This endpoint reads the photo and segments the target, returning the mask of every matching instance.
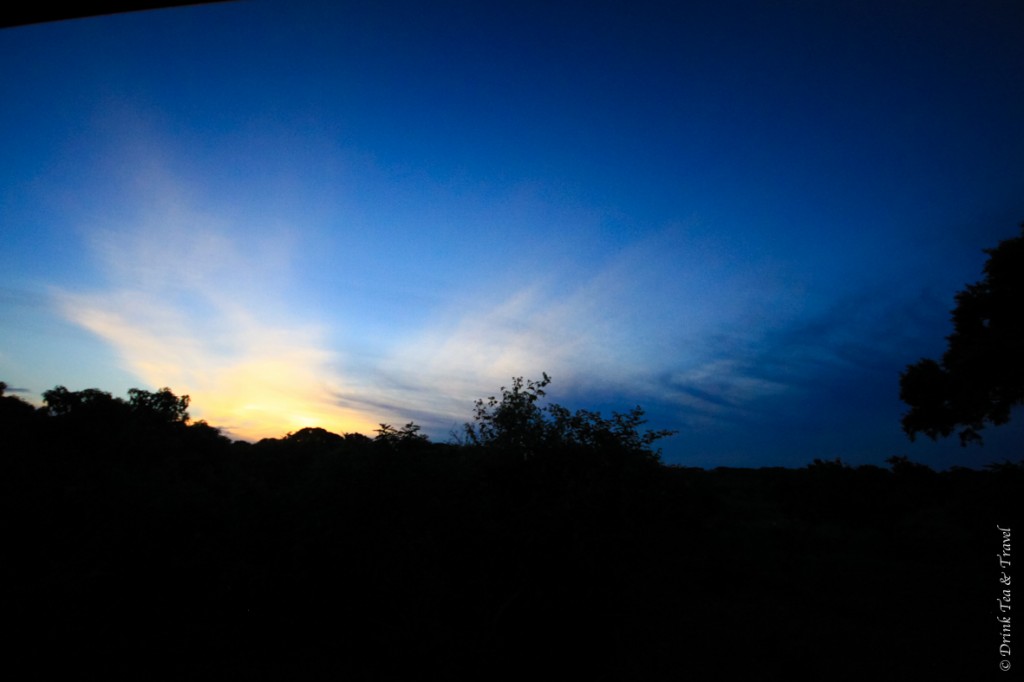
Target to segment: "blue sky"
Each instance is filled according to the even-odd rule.
[[[1020,457],[1021,422],[987,432],[985,449],[907,439],[900,430],[899,371],[922,357],[942,354],[954,292],[980,278],[985,249],[1016,234],[1024,215],[1024,44],[1018,39],[1024,11],[1018,2],[331,3],[248,1],[33,25],[0,31],[0,235],[0,377],[32,401],[55,384],[112,391],[166,386],[193,397],[192,413],[242,439],[276,436],[313,424],[343,433],[414,420],[439,441],[471,416],[474,399],[495,393],[513,377],[551,374],[550,398],[567,406],[607,411],[644,405],[654,427],[680,430],[662,445],[668,462],[701,466],[802,466],[816,457],[877,464],[897,454],[940,467]]]

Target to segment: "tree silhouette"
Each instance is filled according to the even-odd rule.
[[[514,377],[511,388],[502,387],[501,400],[493,396],[475,401],[474,423],[466,423],[465,430],[468,442],[473,445],[493,447],[521,452],[526,459],[542,450],[573,448],[609,452],[613,450],[639,455],[657,461],[660,453],[651,449],[652,443],[677,432],[669,430],[647,431],[641,433],[638,428],[646,422],[643,409],[637,406],[625,414],[613,412],[611,419],[606,419],[599,413],[581,409],[573,413],[562,405],[552,404],[542,408],[537,403],[545,394],[544,388],[552,381],[545,372],[540,381],[525,380],[521,377]]]
[[[103,421],[124,420],[129,409],[124,400],[114,397],[108,392],[94,388],[90,388],[79,391],[70,391],[60,384],[53,389],[44,392],[43,397],[49,416],[61,417],[78,421]]]
[[[9,436],[12,431],[24,430],[36,414],[33,406],[16,396],[4,395],[8,387],[7,383],[0,380],[0,431],[5,432],[3,436]]]
[[[544,442],[546,425],[543,413],[536,403],[545,394],[544,387],[550,383],[550,377],[543,372],[541,381],[527,380],[524,386],[523,377],[514,377],[511,389],[501,386],[502,396],[500,401],[494,396],[477,400],[474,409],[474,424],[465,424],[466,440],[473,445],[482,445],[520,450],[526,458]]]
[[[891,470],[818,460],[803,470],[659,466],[649,446],[668,432],[644,430],[640,407],[605,418],[593,411],[574,411],[542,401],[549,376],[538,382],[517,379],[497,397],[478,401],[472,444],[431,444],[416,424],[380,425],[376,439],[311,427],[256,444],[232,441],[204,422],[184,423],[185,398],[136,390],[125,400],[96,389],[47,391],[47,407],[38,411],[0,382],[0,494],[6,516],[0,594],[8,620],[18,625],[7,638],[13,663],[44,670],[73,660],[121,677],[183,678],[197,670],[226,675],[414,679],[423,672],[452,681],[529,674],[536,670],[600,679],[714,678],[726,659],[746,677],[809,677],[852,650],[850,680],[915,671],[921,658],[877,643],[906,639],[901,613],[922,613],[911,643],[936,661],[931,669],[967,679],[985,661],[963,655],[962,641],[985,653],[968,626],[987,615],[973,594],[932,603],[948,574],[984,584],[987,567],[970,558],[976,543],[970,529],[1011,517],[1019,504],[1024,468],[1012,463],[938,472],[898,456],[888,460]],[[814,628],[822,595],[838,582],[834,628]],[[751,626],[739,634],[745,655],[736,656],[736,640],[718,635],[740,617]],[[688,642],[686,654],[662,642]]]
[[[1001,241],[996,248],[984,250],[990,256],[984,267],[984,278],[955,295],[956,306],[952,313],[954,332],[947,337],[948,347],[940,361],[925,359],[907,367],[900,379],[900,398],[912,408],[902,418],[902,428],[911,440],[921,431],[933,440],[948,436],[958,428],[961,444],[983,441],[979,432],[988,424],[1000,425],[1009,421],[1012,407],[1024,403],[1024,223],[1021,236]]]
[[[174,395],[170,388],[165,387],[156,392],[151,392],[136,388],[128,389],[129,405],[137,415],[149,417],[163,423],[186,423],[189,418],[187,408],[191,398],[187,395],[179,397]]]
[[[344,442],[344,438],[342,436],[319,427],[305,427],[296,432],[288,434],[284,440],[289,443],[305,447],[318,448],[324,448],[335,447]]]
[[[380,423],[380,428],[375,429],[376,436],[374,442],[393,449],[411,450],[428,443],[430,439],[425,435],[420,433],[421,427],[413,422],[409,422],[399,430],[386,423]]]

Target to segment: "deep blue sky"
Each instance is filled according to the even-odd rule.
[[[471,416],[473,399],[494,394],[514,376],[551,375],[550,398],[570,407],[620,411],[643,404],[654,428],[680,429],[664,446],[666,461],[696,466],[802,466],[816,457],[877,464],[901,454],[937,467],[1021,458],[1022,422],[988,432],[984,449],[908,441],[900,430],[899,372],[920,357],[942,354],[955,292],[981,277],[985,249],[1016,235],[1024,214],[1024,5],[1018,2],[323,3],[252,1],[59,22],[0,31],[0,269],[0,377],[31,400],[58,383],[75,390],[94,386],[122,395],[130,387],[168,387],[193,397],[193,413],[239,437],[279,436],[307,425],[368,433],[379,423],[419,422],[437,440]]]

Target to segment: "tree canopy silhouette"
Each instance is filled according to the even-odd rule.
[[[637,455],[656,461],[660,460],[660,451],[650,448],[655,441],[676,434],[673,430],[639,431],[639,427],[646,423],[644,410],[638,406],[624,414],[613,411],[612,419],[607,419],[597,412],[582,410],[573,413],[561,405],[552,404],[542,408],[537,403],[545,394],[544,388],[552,381],[546,373],[542,373],[542,380],[536,381],[515,377],[510,388],[502,387],[501,400],[494,396],[476,401],[474,411],[474,423],[464,424],[467,441],[473,445],[480,445],[521,452],[526,459],[542,450],[566,448],[583,448],[598,451],[614,450]]]
[[[149,417],[163,423],[188,423],[189,417],[187,410],[190,400],[188,395],[178,397],[167,386],[156,392],[151,392],[136,388],[129,389],[129,405],[135,413]]]
[[[375,438],[306,427],[281,438],[233,442],[203,421],[186,423],[187,396],[134,389],[123,399],[97,389],[46,391],[46,406],[36,409],[0,382],[0,487],[6,523],[0,585],[13,667],[64,675],[66,660],[103,671],[110,678],[183,679],[190,675],[364,679],[512,679],[545,670],[562,677],[650,680],[717,677],[724,659],[744,677],[805,678],[846,656],[854,667],[842,679],[865,679],[918,670],[923,650],[936,669],[966,679],[985,662],[962,653],[990,651],[973,633],[989,608],[974,595],[935,601],[949,574],[983,585],[989,566],[976,561],[975,527],[994,527],[1019,507],[1024,467],[1014,464],[937,472],[899,456],[890,459],[891,470],[818,460],[805,469],[660,466],[651,446],[666,431],[644,431],[640,407],[608,417],[543,402],[549,376],[536,382],[517,378],[496,397],[479,400],[467,443],[431,443],[416,424],[380,425]],[[905,642],[907,611],[922,615],[912,633],[913,656],[878,642]],[[835,601],[835,628],[814,628],[824,592]]]
[[[1001,241],[996,248],[984,250],[990,256],[984,267],[984,278],[955,295],[956,306],[952,313],[954,332],[947,337],[948,346],[940,361],[925,359],[907,367],[900,379],[900,398],[911,407],[901,420],[903,429],[912,441],[919,432],[934,440],[948,436],[958,428],[961,444],[983,441],[979,432],[988,424],[1000,425],[1009,421],[1012,408],[1024,402],[1024,223],[1021,236]]]

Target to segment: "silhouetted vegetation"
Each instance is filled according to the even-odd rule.
[[[908,367],[901,376],[901,399],[912,408],[902,419],[903,429],[911,439],[922,432],[932,439],[948,436],[958,428],[961,444],[983,441],[980,432],[988,422],[996,426],[1008,422],[1013,408],[1024,403],[1024,224],[1022,236],[1004,240],[995,248],[984,250],[990,256],[984,267],[984,279],[967,287],[956,295],[956,306],[952,313],[954,332],[947,337],[948,347],[940,362],[926,358]]]
[[[188,396],[133,390],[126,401],[101,391],[54,388],[40,410],[0,390],[5,554],[2,578],[10,664],[46,677],[60,667],[105,679],[474,679],[678,680],[683,679],[977,679],[996,664],[997,526],[1017,522],[1024,467],[1008,462],[987,469],[940,472],[896,456],[888,469],[818,459],[804,469],[696,469],[662,465],[651,445],[667,432],[642,431],[642,409],[612,416],[540,405],[549,377],[537,382],[515,379],[500,397],[479,401],[462,443],[432,443],[413,422],[398,429],[382,423],[374,438],[310,428],[256,443],[232,442],[211,425],[188,420]]]
[[[570,450],[586,450],[591,457],[612,452],[636,458],[658,461],[660,452],[650,449],[653,442],[676,433],[669,430],[639,432],[638,428],[646,422],[642,408],[636,407],[627,414],[614,413],[611,420],[604,419],[599,413],[583,410],[574,413],[555,403],[542,408],[536,403],[546,395],[544,389],[551,381],[545,372],[540,381],[527,380],[525,384],[521,377],[514,378],[511,388],[502,387],[501,401],[493,396],[475,401],[474,422],[465,424],[466,442],[473,445],[521,454],[525,458]]]

